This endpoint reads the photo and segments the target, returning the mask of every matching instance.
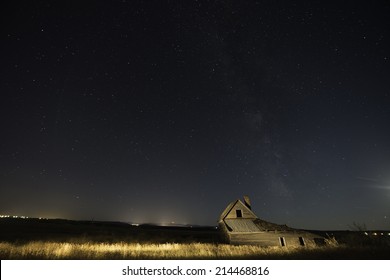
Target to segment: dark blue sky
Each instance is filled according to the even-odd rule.
[[[2,10],[0,57],[1,91],[0,116],[1,133],[0,150],[0,214],[141,222],[168,222],[214,225],[227,204],[245,194],[251,197],[254,210],[260,218],[295,227],[317,229],[346,229],[355,222],[373,229],[390,229],[390,59],[389,22],[390,6],[386,0],[367,3],[315,1],[295,4],[289,1],[148,1],[14,1]]]

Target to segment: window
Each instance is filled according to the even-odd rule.
[[[280,239],[279,237],[280,243],[282,247],[286,246],[285,238],[284,237],[280,237]]]
[[[236,210],[236,216],[237,218],[241,218],[242,216],[242,210]]]
[[[299,237],[299,243],[301,246],[305,246],[305,241],[303,237]]]

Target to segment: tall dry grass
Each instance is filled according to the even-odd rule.
[[[318,248],[310,247],[287,247],[283,248],[279,247],[263,247],[248,245],[243,245],[237,246],[225,244],[200,243],[182,244],[177,243],[155,244],[125,243],[115,243],[111,244],[105,243],[67,243],[45,242],[32,242],[24,244],[14,244],[3,241],[0,245],[0,258],[3,259],[233,259],[242,258],[246,259],[253,258],[288,258],[297,254],[304,254],[313,250],[319,250]]]

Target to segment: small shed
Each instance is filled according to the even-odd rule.
[[[230,203],[225,209],[220,216],[218,224],[224,239],[227,243],[234,244],[252,244],[264,246],[289,246],[296,245],[300,246],[324,244],[324,238],[306,231],[291,228],[285,225],[279,225],[259,219],[253,211],[251,205],[249,197],[244,196],[244,202],[239,199]]]

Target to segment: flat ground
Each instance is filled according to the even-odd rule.
[[[362,232],[314,232],[329,238],[330,242],[327,246],[317,247],[262,247],[250,245],[242,245],[236,246],[222,243],[218,230],[214,227],[166,227],[151,225],[133,226],[126,223],[108,222],[75,221],[56,219],[49,220],[29,219],[16,219],[6,218],[0,220],[0,259],[7,259],[390,259],[390,236],[386,235],[367,236]]]

